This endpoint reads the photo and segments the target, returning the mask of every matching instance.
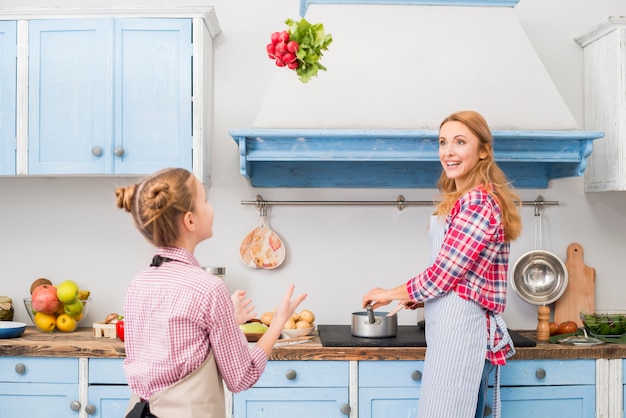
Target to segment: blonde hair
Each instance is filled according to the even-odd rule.
[[[506,242],[511,242],[518,238],[521,233],[522,226],[519,211],[520,198],[509,182],[504,172],[499,168],[494,159],[493,146],[493,137],[485,118],[476,111],[461,111],[449,115],[440,125],[440,129],[445,123],[454,121],[462,123],[479,139],[479,152],[486,152],[486,157],[480,160],[468,175],[468,187],[464,190],[457,190],[455,180],[447,177],[444,170],[441,175],[438,182],[438,186],[442,199],[436,209],[435,214],[442,216],[446,216],[461,195],[481,184],[485,186],[490,195],[494,197],[499,204],[502,212],[502,219]]]
[[[159,247],[173,246],[179,235],[179,224],[184,214],[194,209],[194,202],[196,191],[191,180],[193,175],[189,171],[181,168],[169,168],[157,172],[137,183],[124,187],[119,187],[115,189],[117,207],[131,213],[135,225],[148,241]]]

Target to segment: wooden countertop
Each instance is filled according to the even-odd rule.
[[[124,344],[118,339],[93,337],[93,328],[79,328],[76,332],[70,333],[55,332],[51,333],[43,333],[32,327],[28,327],[21,337],[9,339],[0,339],[0,356],[78,357],[101,358],[123,358],[125,354]],[[309,342],[277,347],[272,351],[271,360],[424,360],[426,348],[422,347],[324,347],[315,333],[315,338]],[[538,359],[619,359],[626,358],[626,344],[613,344],[609,343],[591,347],[569,346],[560,344],[540,343],[536,347],[518,348],[513,360]],[[536,331],[516,331],[526,337],[533,339]]]

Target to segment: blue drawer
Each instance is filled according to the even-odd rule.
[[[501,386],[526,386],[549,385],[595,385],[595,359],[580,360],[530,360],[508,361],[506,366],[501,368]],[[493,372],[491,382],[493,383]]]
[[[359,388],[364,387],[413,387],[420,386],[423,369],[424,361],[360,361],[359,365],[358,382]]]
[[[31,383],[41,382],[44,383],[78,383],[79,375],[79,360],[75,358],[27,357],[5,357],[0,359],[0,382]]]
[[[263,374],[254,387],[347,387],[349,380],[349,362],[345,361],[269,361]]]
[[[96,358],[98,359],[89,359],[89,384],[127,384],[127,383],[123,368],[123,363],[124,359],[120,358],[112,359]]]

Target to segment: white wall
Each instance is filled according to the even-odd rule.
[[[265,47],[270,33],[283,27],[283,20],[298,17],[299,5],[296,0],[215,0],[207,3],[214,5],[223,32],[216,38],[215,63],[215,104],[213,140],[212,185],[208,194],[216,212],[213,238],[199,246],[196,254],[202,265],[226,265],[228,286],[246,289],[255,301],[258,313],[272,309],[289,282],[296,283],[297,290],[310,293],[303,306],[317,313],[317,323],[349,324],[351,313],[360,309],[361,295],[374,286],[395,287],[424,268],[430,255],[427,231],[429,208],[410,207],[401,212],[392,207],[277,206],[270,209],[269,225],[285,240],[288,259],[279,269],[267,271],[247,269],[239,260],[238,246],[244,235],[258,223],[258,213],[253,206],[241,206],[241,200],[253,200],[258,193],[268,200],[392,200],[400,193],[408,200],[427,200],[435,198],[436,190],[254,189],[239,173],[238,149],[228,132],[229,128],[250,128],[277,68],[266,58]],[[0,178],[0,294],[14,298],[17,320],[30,323],[20,299],[27,296],[31,281],[44,276],[56,283],[69,278],[92,291],[94,305],[83,325],[102,320],[107,313],[121,310],[126,285],[133,275],[150,262],[151,248],[134,228],[130,215],[114,207],[114,186],[129,183],[131,179],[107,178]],[[580,242],[585,250],[585,262],[597,271],[597,308],[626,308],[621,260],[626,250],[626,193],[584,194],[582,177],[553,181],[547,190],[520,190],[523,200],[534,200],[538,194],[561,205],[544,209],[543,247],[566,259],[565,248],[572,242]],[[610,15],[626,15],[624,0],[522,0],[514,9],[580,126],[583,126],[583,97],[582,50],[572,39]],[[512,329],[535,329],[537,308],[522,302],[511,290],[505,318]],[[523,208],[524,234],[512,247],[512,263],[523,253],[535,248],[533,207]],[[5,0],[0,8],[33,5],[38,1]],[[400,323],[414,323],[417,313],[401,312]],[[181,0],[173,3],[199,3]]]

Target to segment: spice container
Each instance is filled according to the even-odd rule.
[[[12,298],[5,296],[0,296],[0,320],[7,321],[13,321],[14,309],[12,303]]]
[[[206,271],[213,275],[217,276],[223,279],[225,279],[225,274],[226,268],[224,267],[220,267],[210,266],[208,267],[203,267]]]

